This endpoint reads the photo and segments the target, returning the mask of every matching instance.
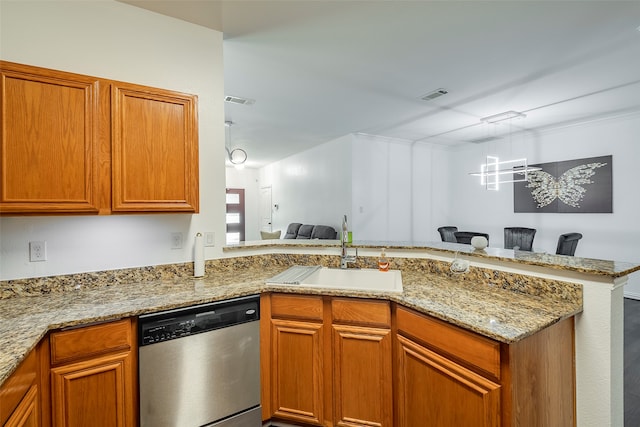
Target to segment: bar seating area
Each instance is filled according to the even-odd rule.
[[[504,249],[511,249],[521,251],[533,251],[533,243],[537,231],[535,228],[521,227],[504,227]],[[471,244],[471,239],[476,236],[484,236],[489,243],[489,233],[470,231],[459,231],[457,226],[448,225],[439,227],[437,230],[443,242],[466,244]],[[580,232],[570,232],[559,235],[556,250],[556,255],[574,256],[578,242],[583,236]]]

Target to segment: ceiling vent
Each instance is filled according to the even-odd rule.
[[[426,94],[422,96],[421,99],[424,100],[429,101],[444,95],[448,93],[447,89],[440,88]]]
[[[229,96],[225,96],[225,102],[244,105],[253,105],[255,102],[255,100],[246,98],[244,98],[233,96],[227,95]]]

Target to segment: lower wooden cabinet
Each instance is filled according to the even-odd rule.
[[[335,426],[392,426],[392,382],[391,333],[390,329],[336,325],[333,325],[334,344],[333,348],[334,390]]]
[[[4,425],[4,427],[39,427],[40,425],[39,419],[38,390],[37,384],[33,384],[25,396]]]
[[[322,425],[324,404],[323,397],[323,373],[324,365],[322,357],[324,327],[321,323],[272,319],[272,356],[271,369],[273,381],[273,387],[271,391],[274,411],[273,415],[285,419],[317,425]]]
[[[51,333],[49,337],[51,366],[50,373],[51,424],[55,427],[133,427],[137,425],[137,377],[135,367],[135,333],[135,323],[130,318],[117,321]]]
[[[333,403],[334,411],[333,418],[336,426],[392,426],[393,420],[392,344],[390,304],[386,301],[334,297],[330,299],[332,335],[333,339],[331,363],[333,367]]]
[[[504,344],[415,311],[385,301],[351,298],[282,294],[263,294],[261,304],[261,352],[263,420],[281,420],[303,425],[317,426],[474,427],[546,426],[571,427],[576,425],[575,400],[574,319],[569,318],[513,344]]]
[[[261,321],[263,325],[262,347],[263,391],[263,416],[265,420],[273,418],[307,425],[330,426],[392,426],[393,419],[390,309],[389,302],[301,295],[274,294],[263,296]]]
[[[132,387],[131,382],[133,378],[129,353],[118,354],[103,356],[88,360],[58,367],[51,369],[53,421],[54,426],[76,427],[89,426],[96,427],[135,426],[131,404],[131,394],[126,389]]]
[[[397,364],[395,374],[398,427],[420,427],[430,425],[438,426],[525,427],[550,426],[571,427],[576,425],[575,405],[574,319],[570,318],[548,327],[537,333],[512,344],[500,343],[447,323],[397,305],[395,312]]]
[[[40,420],[38,360],[38,346],[31,351],[18,367],[14,373],[6,380],[0,389],[0,423],[5,427],[36,427],[40,426]]]
[[[446,426],[487,427],[500,425],[500,385],[495,383],[452,361],[402,336],[398,336],[397,357],[398,362],[397,397],[398,426]]]

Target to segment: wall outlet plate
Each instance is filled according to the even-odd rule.
[[[29,258],[30,262],[39,262],[47,260],[47,250],[46,241],[30,241],[29,244]]]
[[[172,232],[171,235],[171,249],[181,249],[183,245],[183,233],[179,232]]]
[[[207,247],[211,247],[215,246],[215,233],[213,232],[205,232],[204,235],[204,246]]]

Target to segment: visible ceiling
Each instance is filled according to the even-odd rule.
[[[298,1],[120,0],[130,4],[224,32],[224,94],[257,100],[254,105],[225,104],[225,120],[234,122],[227,135],[230,148],[244,148],[249,154],[248,167],[259,167],[350,133],[364,133],[408,141],[452,145],[477,142],[523,128],[530,132],[640,112],[640,1],[383,1]],[[479,119],[510,110],[524,112],[526,119],[501,121],[504,126],[485,124]],[[443,87],[449,93],[430,101],[421,100],[422,95]]]

